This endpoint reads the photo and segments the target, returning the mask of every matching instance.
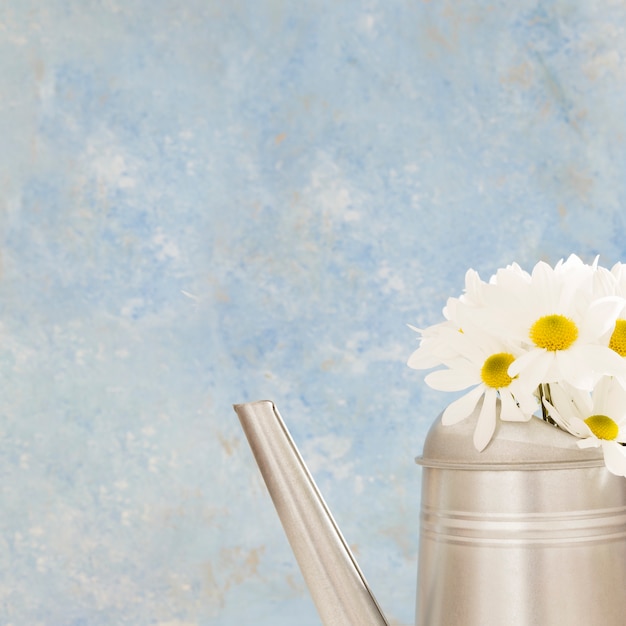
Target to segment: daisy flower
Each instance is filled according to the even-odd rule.
[[[482,301],[482,295],[485,285],[476,271],[471,269],[466,272],[464,293],[458,298],[449,298],[443,310],[444,322],[422,329],[410,325],[408,326],[421,335],[419,348],[412,353],[408,361],[409,367],[416,369],[430,369],[452,359],[459,354],[455,346],[459,333],[463,332],[460,312],[464,306],[477,307]]]
[[[590,395],[563,383],[550,386],[551,402],[544,397],[543,401],[549,415],[558,426],[580,439],[577,443],[579,448],[602,447],[606,467],[610,472],[619,476],[626,476],[626,446],[621,444],[626,444],[626,392],[621,384],[610,377],[602,377]]]
[[[508,368],[515,359],[518,348],[500,341],[471,326],[466,326],[462,331],[448,336],[448,347],[453,355],[440,361],[447,368],[432,372],[425,377],[425,382],[434,389],[445,391],[460,391],[472,387],[469,391],[447,406],[442,415],[442,423],[447,426],[460,422],[471,414],[482,398],[482,404],[473,438],[474,446],[481,452],[491,440],[495,431],[498,416],[505,421],[528,421],[537,407],[535,397],[519,386],[519,382],[508,374]],[[416,367],[422,363],[409,359],[409,366]]]
[[[540,383],[552,383],[565,379],[577,388],[591,390],[602,374],[616,376],[626,384],[626,361],[608,347],[608,339],[625,301],[615,296],[599,297],[594,288],[595,265],[585,265],[578,257],[572,256],[565,262],[561,261],[553,268],[543,262],[536,264],[529,278],[518,272],[500,271],[485,298],[487,306],[474,310],[475,322],[523,347],[523,351],[510,366],[508,373],[513,378],[518,377],[527,392],[535,391]]]

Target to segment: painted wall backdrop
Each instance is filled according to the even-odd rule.
[[[0,622],[9,626],[291,626],[320,624],[231,406],[266,397],[276,402],[392,625],[413,624],[421,470],[414,464],[429,426],[451,397],[430,390],[404,363],[418,341],[408,326],[437,323],[447,296],[458,295],[469,266],[485,277],[515,260],[528,270],[539,258],[553,263],[575,251],[588,263],[599,253],[603,266],[626,258],[626,4],[621,0],[520,2],[383,0],[3,0],[0,4],[0,381]]]

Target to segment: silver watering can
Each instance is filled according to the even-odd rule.
[[[479,454],[471,442],[478,409],[473,416],[454,426],[442,426],[439,418],[428,432],[422,457],[416,459],[423,469],[416,626],[624,626],[626,622],[626,479],[612,475],[605,469],[601,449],[577,449],[572,436],[535,418],[528,423],[500,422],[494,440]],[[389,626],[274,404],[268,400],[234,406],[324,626]]]

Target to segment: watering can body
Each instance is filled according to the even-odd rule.
[[[472,432],[478,413],[454,427],[443,427],[439,418],[430,428],[419,463],[423,468],[421,525],[415,626],[590,626],[624,626],[626,617],[626,479],[614,476],[605,469],[600,449],[578,450],[571,436],[536,419],[530,423],[500,423],[493,442],[480,454],[472,446]],[[268,401],[236,405],[236,410],[324,626],[384,626],[388,624],[274,404]]]
[[[416,626],[586,626],[590,624],[621,626],[626,623],[626,479],[610,474],[604,466],[601,448],[579,450],[572,436],[536,418],[527,423],[500,422],[494,439],[485,451],[478,453],[471,444],[476,416],[451,428],[437,420],[429,431],[419,463],[423,465]]]

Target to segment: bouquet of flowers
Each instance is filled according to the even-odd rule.
[[[444,409],[442,423],[451,426],[471,415],[482,400],[473,440],[479,452],[488,445],[494,435],[497,421],[526,421],[539,418],[570,433],[580,448],[602,446],[605,463],[610,472],[626,477],[626,265],[619,263],[609,269],[599,266],[597,257],[591,266],[573,255],[552,267],[544,262],[537,263],[530,274],[514,264],[499,270],[485,283],[473,269],[466,272],[464,293],[459,298],[449,298],[443,311],[445,321],[423,329],[414,328],[420,335],[420,345],[409,358],[408,365],[416,369],[436,369],[425,377],[425,382],[435,390],[456,391],[469,390]]]

